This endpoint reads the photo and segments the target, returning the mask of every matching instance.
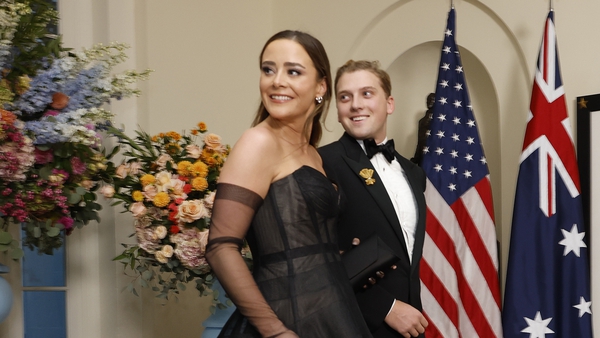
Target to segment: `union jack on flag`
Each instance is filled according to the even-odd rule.
[[[592,337],[588,254],[585,236],[578,169],[559,67],[554,20],[554,12],[550,11],[547,18],[537,63],[527,124],[520,163],[513,217],[503,314],[504,337]]]
[[[497,245],[490,177],[474,114],[470,102],[459,52],[455,39],[455,9],[450,9],[442,48],[431,123],[421,164],[427,176],[427,185],[425,193],[427,204],[426,233],[420,274],[422,286],[421,296],[425,315],[429,323],[425,333],[427,338],[446,337],[482,337],[489,338],[502,336],[500,289],[498,277]]]

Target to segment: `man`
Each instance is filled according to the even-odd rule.
[[[415,337],[422,333],[428,324],[421,311],[419,268],[424,239],[426,206],[424,196],[426,178],[422,169],[393,150],[393,143],[386,135],[387,116],[394,112],[394,100],[391,94],[391,82],[388,74],[379,68],[379,62],[350,60],[337,71],[335,82],[336,103],[339,121],[346,131],[339,140],[319,149],[328,176],[337,184],[342,196],[339,223],[339,240],[340,250],[350,250],[354,237],[363,240],[376,233],[400,258],[395,269],[390,270],[374,284],[356,293],[359,305],[374,337]],[[374,140],[375,144],[391,143],[392,150],[387,156],[381,153],[367,155],[368,144]]]
[[[412,162],[421,165],[422,158],[423,154],[423,149],[425,145],[427,136],[427,132],[429,128],[431,121],[433,112],[432,109],[434,105],[435,101],[435,93],[431,93],[427,95],[426,101],[427,109],[423,117],[419,120],[418,129],[418,140],[414,155],[411,159]]]

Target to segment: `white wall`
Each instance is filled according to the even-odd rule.
[[[409,158],[415,150],[417,122],[426,108],[425,97],[434,89],[442,39],[450,2],[437,0],[386,0],[370,1],[348,0],[268,0],[246,1],[170,0],[60,0],[64,44],[77,48],[100,42],[120,41],[132,45],[126,68],[155,70],[148,82],[141,84],[142,97],[113,103],[110,109],[117,114],[116,123],[123,123],[130,133],[139,125],[149,132],[189,129],[199,121],[207,122],[210,131],[220,134],[231,145],[249,125],[258,104],[258,54],[267,38],[281,29],[301,29],[319,38],[327,49],[333,72],[348,59],[378,59],[392,76],[397,108],[389,123],[389,136],[395,139],[401,153]],[[474,109],[490,166],[501,258],[502,277],[506,266],[515,187],[536,59],[549,6],[548,0],[454,0],[457,16],[457,35]],[[119,246],[131,231],[131,220],[117,210],[106,210],[101,225],[87,227],[69,239],[70,284],[73,288],[69,301],[70,337],[199,337],[202,319],[207,316],[205,300],[198,299],[194,290],[164,306],[148,293],[138,298],[120,290],[129,281],[122,275],[120,266],[109,260],[120,251]],[[600,48],[596,42],[600,28],[596,15],[600,10],[598,0],[555,0],[554,5],[561,66],[569,113],[575,123],[575,97],[600,92],[600,75],[597,58]],[[322,144],[336,140],[342,133],[333,107],[328,118]],[[10,324],[0,324],[0,335],[5,332]],[[91,297],[89,301],[77,300],[82,296]]]

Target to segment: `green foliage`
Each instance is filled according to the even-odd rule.
[[[9,82],[14,83],[21,75],[31,75],[35,74],[45,61],[59,56],[61,52],[70,50],[62,47],[62,43],[61,36],[54,34],[48,29],[56,26],[59,20],[58,13],[50,2],[45,0],[17,0],[14,2],[25,4],[31,8],[30,12],[21,16],[16,31],[12,40],[13,50],[11,54],[13,58],[12,67],[9,72],[5,77]],[[3,1],[3,7],[6,8],[7,1]]]

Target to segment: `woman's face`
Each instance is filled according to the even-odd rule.
[[[261,61],[260,89],[262,102],[271,117],[280,120],[294,119],[301,117],[306,120],[315,109],[315,97],[325,95],[325,79],[318,79],[317,71],[310,57],[303,47],[295,41],[286,39],[280,39],[271,42],[265,49]]]

